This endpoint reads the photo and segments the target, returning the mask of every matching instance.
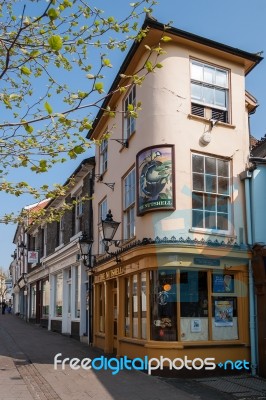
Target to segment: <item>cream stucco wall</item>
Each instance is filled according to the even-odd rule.
[[[175,175],[176,211],[150,212],[140,217],[136,217],[136,238],[166,236],[208,238],[210,234],[191,232],[191,186],[192,182],[191,169],[191,152],[195,151],[228,158],[232,160],[232,212],[230,232],[228,236],[239,240],[239,229],[244,228],[244,192],[238,174],[244,170],[248,155],[249,145],[248,119],[245,107],[245,86],[244,65],[237,59],[216,51],[216,55],[209,52],[200,50],[195,47],[189,48],[173,43],[166,45],[167,54],[159,57],[163,67],[148,75],[142,86],[137,86],[136,91],[137,101],[141,101],[143,109],[139,113],[136,123],[136,133],[130,138],[128,150],[116,142],[109,139],[108,146],[108,169],[103,176],[103,182],[115,182],[114,192],[102,183],[95,183],[94,206],[94,226],[95,232],[94,251],[97,255],[97,246],[98,204],[106,195],[108,203],[108,208],[111,208],[114,220],[122,221],[122,178],[131,167],[135,164],[137,152],[149,146],[164,144],[175,144]],[[229,69],[230,73],[230,102],[231,124],[219,123],[212,128],[209,120],[191,117],[190,112],[191,105],[190,96],[190,58],[194,58]],[[107,128],[112,130],[112,138],[122,138],[123,120],[122,114],[118,112],[115,118],[108,121],[101,133]],[[200,141],[201,136],[207,132],[211,134],[211,142],[204,147]],[[96,150],[96,173],[99,173],[99,150]],[[122,223],[116,235],[116,239],[123,238]],[[124,96],[121,96],[116,109],[121,112]],[[136,68],[142,65],[143,57]],[[225,239],[218,236],[213,238]]]

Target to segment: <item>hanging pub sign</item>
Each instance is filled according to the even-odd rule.
[[[149,147],[142,150],[136,155],[137,187],[137,212],[139,216],[149,211],[162,210],[175,210],[175,198],[174,175],[174,145],[159,145]]]
[[[28,251],[28,263],[38,263],[38,258],[39,254],[38,251]]]

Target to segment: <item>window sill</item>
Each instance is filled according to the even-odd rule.
[[[236,240],[237,238],[237,236],[229,233],[210,230],[206,229],[195,228],[191,228],[190,227],[189,232],[193,233],[197,233],[202,234],[216,236],[224,237]]]
[[[230,340],[226,341],[222,340],[220,341],[210,341],[204,342],[198,341],[192,342],[170,341],[152,341],[146,342],[144,346],[145,348],[164,349],[169,349],[170,348],[175,349],[182,350],[186,348],[201,347],[222,347],[226,346],[235,347],[233,346],[245,347],[248,345],[247,344],[238,340]]]
[[[56,247],[54,251],[56,252],[57,251],[64,247],[64,244],[60,244],[60,245]]]
[[[82,235],[82,231],[79,232],[70,238],[70,242],[72,242],[77,239]]]
[[[188,114],[188,118],[191,119],[198,121],[204,122],[205,123],[209,123],[210,125],[210,119],[192,114]],[[214,126],[218,126],[225,127],[231,129],[235,129],[236,127],[236,126],[229,123],[226,123],[221,121],[217,121],[216,125]]]
[[[133,343],[137,345],[144,345],[146,348],[145,344],[146,346],[147,341],[146,339],[132,338],[126,337],[122,337],[124,338],[119,338],[119,342],[128,343]]]

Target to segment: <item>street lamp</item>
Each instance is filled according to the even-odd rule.
[[[93,245],[93,240],[88,238],[87,234],[85,232],[79,237],[78,242],[78,244],[80,252],[80,254],[84,264],[84,266],[89,266],[87,267],[92,268],[91,263],[90,257],[91,253],[92,243]],[[89,258],[89,263],[88,261]]]
[[[24,250],[26,250],[27,246],[23,243],[25,242],[21,242],[18,246],[18,247],[20,250],[20,254],[23,255],[24,255]]]
[[[113,216],[111,212],[111,210],[109,210],[105,220],[102,220],[102,228],[103,240],[105,247],[105,252],[111,256],[115,256],[116,260],[117,263],[121,261],[122,260],[118,259],[117,254],[115,253],[109,252],[109,243],[111,244],[117,241],[113,241],[114,236],[121,222],[117,222],[113,220]]]

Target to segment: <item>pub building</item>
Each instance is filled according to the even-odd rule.
[[[155,61],[164,66],[147,75],[141,85],[134,74],[142,69],[147,59],[147,48],[156,45],[164,34],[164,25],[147,17],[143,26],[148,30],[143,40],[132,45],[87,136],[93,140],[100,140],[100,146],[96,150],[96,180],[94,189],[93,208],[94,241],[92,251],[96,260],[93,267],[94,286],[93,345],[117,356],[140,357],[198,358],[214,357],[216,365],[229,359],[250,361],[252,351],[249,326],[249,268],[251,257],[245,226],[245,203],[244,190],[239,175],[245,168],[249,152],[249,116],[257,107],[256,101],[245,89],[245,76],[261,61],[261,57],[169,26],[163,52]],[[115,228],[112,236],[106,236],[103,222],[110,223],[109,229]],[[135,119],[132,112],[140,101],[142,108]],[[114,110],[112,117],[105,110]]]

